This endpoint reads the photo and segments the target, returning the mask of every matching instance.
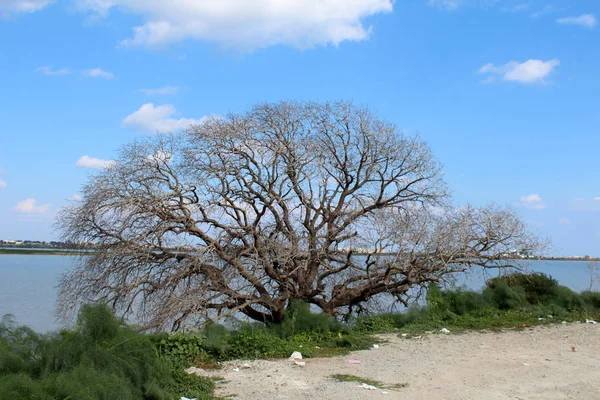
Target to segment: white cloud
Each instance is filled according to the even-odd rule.
[[[84,155],[76,162],[76,166],[79,167],[97,169],[104,169],[109,167],[115,163],[111,160],[105,160],[91,157]]]
[[[517,4],[513,6],[507,7],[502,8],[501,10],[502,12],[506,12],[517,13],[526,11],[530,8],[530,4],[524,3],[520,3],[522,4]]]
[[[5,15],[21,13],[32,13],[40,10],[53,3],[55,0],[0,0],[0,15],[4,14]]]
[[[147,95],[174,95],[178,93],[181,89],[180,87],[168,85],[160,88],[153,88],[141,89],[141,92]]]
[[[546,77],[551,74],[560,63],[558,59],[553,59],[546,61],[531,59],[521,63],[516,61],[512,61],[505,64],[497,66],[491,63],[485,65],[477,71],[482,74],[488,74],[493,78],[498,77],[505,81],[513,81],[523,83],[528,83],[543,82]],[[488,78],[483,82],[489,83]]]
[[[219,43],[227,47],[245,50],[249,50],[281,44],[289,45],[299,48],[309,48],[319,45],[332,44],[336,45],[347,40],[363,40],[368,38],[372,28],[364,25],[363,19],[380,13],[392,12],[393,8],[393,0],[195,0],[144,0],[76,0],[80,9],[102,16],[106,15],[114,8],[143,16],[146,22],[142,25],[133,27],[133,37],[122,41],[123,46],[162,46],[187,39],[193,39]]]
[[[576,16],[566,17],[560,18],[555,21],[559,24],[577,25],[586,28],[593,29],[597,25],[597,21],[594,14],[585,14],[575,17]]]
[[[46,65],[48,66],[42,66],[37,68],[36,71],[45,75],[50,76],[66,75],[71,73],[70,69],[65,68],[55,69],[50,65]]]
[[[592,200],[599,201],[600,201],[600,195],[599,197],[596,197]]]
[[[69,199],[72,201],[80,201],[82,199],[80,195],[76,194],[75,194]]]
[[[88,77],[95,78],[112,79],[114,78],[114,74],[110,72],[105,71],[100,68],[95,68],[91,69],[82,71],[82,74]]]
[[[571,223],[571,221],[567,218],[563,218],[565,217],[561,218],[558,221],[559,224],[567,225]]]
[[[18,202],[15,208],[16,211],[21,213],[38,214],[44,213],[48,212],[51,208],[52,204],[47,204],[37,205],[35,198],[29,198]]]
[[[169,163],[173,157],[172,153],[165,151],[160,151],[148,156],[147,159],[152,162],[165,162]]]
[[[156,106],[152,103],[146,103],[136,111],[125,118],[122,122],[122,127],[128,128],[151,133],[161,133],[172,132],[186,129],[192,125],[198,125],[205,121],[207,116],[199,119],[181,118],[177,119],[171,117],[176,113],[176,109],[172,105],[167,104]]]
[[[561,11],[563,10],[555,6],[550,4],[546,4],[540,11],[534,12],[531,15],[532,18],[536,18],[549,14]]]
[[[434,6],[438,6],[449,10],[453,10],[459,7],[463,2],[463,0],[429,0],[429,4]]]
[[[0,180],[0,188],[6,188],[8,186],[6,182],[2,180]]]
[[[543,209],[545,206],[543,202],[541,197],[537,194],[530,194],[532,195],[527,195],[520,198],[521,202],[520,204],[525,207],[533,209]]]

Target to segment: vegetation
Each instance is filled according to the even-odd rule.
[[[185,374],[180,364],[171,361],[168,355],[157,352],[150,336],[139,333],[120,323],[106,306],[96,305],[86,305],[81,309],[76,330],[47,335],[41,335],[25,327],[16,327],[10,317],[5,317],[0,325],[0,400],[17,399],[126,400],[130,399],[159,400],[171,400],[183,396],[209,399],[213,382]]]
[[[219,362],[225,360],[288,357],[294,351],[301,351],[304,357],[329,356],[343,354],[351,350],[367,349],[377,342],[374,333],[398,333],[409,337],[446,328],[453,332],[480,329],[521,328],[532,325],[599,318],[600,314],[600,293],[587,291],[580,294],[573,292],[546,275],[514,273],[489,280],[481,293],[461,289],[443,290],[431,283],[424,306],[410,308],[406,313],[363,316],[344,323],[325,313],[312,313],[308,304],[296,301],[290,304],[281,323],[262,324],[230,320],[227,325],[212,324],[195,333],[165,333],[143,334],[119,322],[105,305],[86,305],[81,309],[76,329],[48,335],[40,335],[25,327],[16,327],[10,318],[5,317],[0,327],[0,399],[83,399],[87,400],[122,399],[178,399],[182,396],[201,399],[211,398],[215,382],[185,373],[187,367],[219,368]],[[350,375],[335,375],[334,379],[359,382],[390,389],[401,387]]]
[[[376,387],[380,389],[399,389],[407,386],[407,383],[387,384],[383,382],[362,377],[348,374],[334,374],[329,377],[340,382],[351,382],[364,383]]]
[[[67,314],[77,304],[105,298],[121,316],[127,314],[134,302],[142,303],[147,327],[173,329],[214,321],[238,313],[261,323],[281,324],[292,301],[303,301],[330,315],[350,318],[360,310],[368,310],[370,299],[390,296],[406,304],[413,290],[472,267],[499,268],[514,265],[509,254],[514,248],[532,253],[542,247],[513,210],[491,205],[481,208],[453,205],[440,167],[426,143],[418,136],[405,134],[367,109],[347,102],[284,102],[254,106],[248,113],[210,119],[179,134],[158,136],[126,145],[113,165],[92,177],[82,190],[82,199],[61,211],[59,223],[65,242],[94,243],[102,250],[85,259],[61,282],[61,301]]]

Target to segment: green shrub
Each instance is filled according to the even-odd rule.
[[[579,294],[575,293],[570,289],[564,286],[557,285],[552,289],[552,293],[549,299],[547,300],[549,304],[552,304],[563,308],[569,311],[581,310],[585,309],[585,305],[584,301]]]
[[[521,273],[514,273],[490,279],[486,282],[487,288],[494,290],[499,282],[505,282],[510,288],[518,287],[522,288],[525,294],[526,300],[529,304],[547,304],[549,300],[554,294],[554,288],[559,285],[556,280],[550,276],[539,272],[527,274]]]
[[[290,337],[298,333],[305,332],[320,333],[341,332],[344,326],[333,317],[324,313],[313,313],[310,309],[310,304],[300,301],[291,301],[289,306],[285,312],[282,324],[272,324],[268,326],[277,332],[282,338]]]
[[[585,291],[581,293],[581,298],[584,303],[588,309],[593,310],[600,311],[600,292]]]
[[[490,303],[494,304],[497,309],[504,310],[512,310],[522,308],[528,304],[525,291],[521,286],[510,286],[507,281],[502,280],[498,280],[492,283],[488,283],[488,287],[483,292],[483,297]]]
[[[76,329],[48,335],[39,335],[27,327],[16,327],[10,318],[5,318],[0,325],[0,399],[33,399],[108,400],[149,399],[164,400],[178,398],[184,395],[191,397],[207,397],[212,383],[197,377],[190,378],[203,383],[199,386],[203,391],[194,392],[188,390],[188,386],[182,384],[178,374],[183,373],[182,367],[174,365],[170,358],[175,358],[165,352],[161,358],[150,336],[139,333],[118,321],[105,305],[84,305],[80,312]]]

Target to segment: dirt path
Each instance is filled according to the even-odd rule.
[[[491,399],[600,399],[600,324],[568,324],[497,333],[439,334],[425,336],[421,339],[402,339],[394,335],[384,336],[388,341],[376,349],[354,352],[348,356],[323,359],[307,359],[303,368],[287,360],[267,361],[229,362],[217,373],[226,380],[216,392],[220,396],[233,395],[238,399],[344,399]],[[406,382],[409,386],[393,390],[367,390],[352,382],[338,382],[328,377],[333,374],[351,374],[393,384]],[[348,364],[349,359],[361,360],[361,365]],[[243,363],[249,364],[251,368],[242,368]]]

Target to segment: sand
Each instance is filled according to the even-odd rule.
[[[305,359],[306,365],[301,367],[288,360],[263,360],[227,362],[220,371],[199,371],[199,374],[224,377],[225,381],[218,385],[217,395],[245,399],[457,399],[600,399],[600,324],[562,324],[500,332],[475,332],[463,334],[428,334],[419,339],[407,339],[392,335],[381,336],[387,341],[375,349],[354,352],[346,356],[331,358]],[[369,390],[362,388],[356,382],[339,382],[330,378],[331,374],[349,374],[369,378],[391,384],[407,383],[407,387],[391,390]],[[351,359],[361,361],[359,365],[348,364]]]

